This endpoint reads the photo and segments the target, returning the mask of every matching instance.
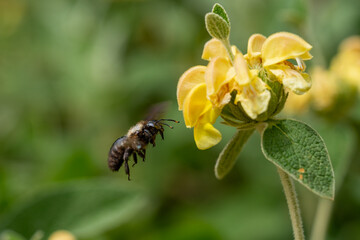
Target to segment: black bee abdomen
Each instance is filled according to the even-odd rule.
[[[122,147],[124,141],[126,137],[124,136],[115,141],[110,149],[108,156],[108,164],[109,168],[113,171],[118,171],[119,169],[122,165],[124,161],[123,157],[124,153],[125,150],[123,146]]]

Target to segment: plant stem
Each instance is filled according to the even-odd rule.
[[[333,201],[326,199],[321,198],[319,200],[316,212],[315,219],[313,224],[313,228],[310,239],[313,240],[325,240],[328,226],[333,206]]]
[[[300,209],[295,188],[295,187],[292,180],[287,173],[286,173],[281,169],[279,167],[277,168],[280,178],[281,182],[283,186],[284,191],[287,202],[293,229],[294,237],[295,240],[305,240],[303,226],[302,222]]]
[[[227,51],[228,54],[232,64],[234,61],[234,56],[231,50],[231,46],[229,40],[229,39],[225,40],[222,40],[222,42]]]

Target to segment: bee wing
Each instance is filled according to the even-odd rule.
[[[162,118],[163,114],[164,115],[170,104],[170,102],[168,101],[164,102],[162,102],[152,105],[149,109],[145,118],[145,120],[156,120]]]

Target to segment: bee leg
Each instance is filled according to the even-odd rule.
[[[130,181],[130,172],[128,164],[128,160],[131,150],[132,149],[127,148],[125,151],[124,155],[123,156],[124,164],[125,172],[128,176],[128,180]]]
[[[146,151],[146,149],[141,150],[143,151],[143,157],[144,155],[143,160],[144,161],[145,161]]]
[[[133,154],[133,158],[134,162],[132,166],[132,167],[137,164],[137,156],[135,152]]]
[[[164,134],[163,136],[164,129],[162,126],[159,130],[160,135],[162,139],[163,141],[164,139]]]
[[[142,150],[138,151],[139,156],[142,157],[144,163],[145,159],[145,150],[140,151]]]
[[[149,140],[151,141],[150,142],[153,146],[154,148],[156,146],[155,141],[155,139],[153,138]]]
[[[125,165],[124,163],[125,168],[125,172],[128,176],[128,180],[130,181],[130,172],[128,164],[128,161],[125,161]]]

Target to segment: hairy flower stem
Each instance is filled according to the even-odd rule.
[[[301,216],[300,209],[295,188],[295,187],[292,180],[287,173],[285,173],[282,169],[278,168],[277,168],[284,191],[287,202],[293,229],[294,237],[295,240],[305,240],[303,226]]]
[[[231,50],[231,46],[229,40],[230,39],[225,39],[227,40],[223,40],[221,41],[226,49],[229,56],[229,60],[230,58],[232,65],[234,61],[234,56]]]

